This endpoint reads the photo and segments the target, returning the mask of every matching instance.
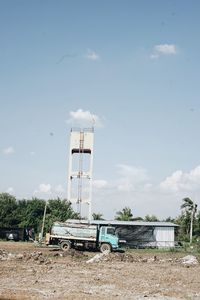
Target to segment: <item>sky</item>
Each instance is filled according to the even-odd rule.
[[[174,217],[181,213],[180,207],[184,197],[189,197],[200,206],[200,84],[199,80],[200,76],[200,2],[196,0],[191,1],[181,0],[136,0],[66,1],[36,0],[32,1],[18,0],[0,0],[0,175],[0,192],[8,192],[19,199],[37,197],[46,199],[54,197],[67,198],[67,182],[69,139],[71,127],[90,127],[95,119],[92,212],[103,214],[104,218],[113,219],[117,212],[126,206],[130,207],[134,216],[155,215],[159,218]]]

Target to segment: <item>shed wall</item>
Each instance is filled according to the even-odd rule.
[[[116,230],[116,232],[118,235],[120,239],[125,239],[126,241],[126,245],[131,248],[145,248],[152,247],[165,248],[169,248],[174,247],[175,244],[174,239],[174,227],[141,226],[115,226]]]
[[[155,239],[156,241],[157,247],[161,248],[166,247],[174,247],[174,227],[155,227],[154,232]]]

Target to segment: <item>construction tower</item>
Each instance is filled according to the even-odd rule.
[[[87,203],[88,207],[88,220],[91,220],[92,216],[91,215],[92,182],[93,160],[93,152],[94,132],[94,128],[88,128],[82,129],[72,128],[70,135],[69,163],[68,168],[68,200],[72,202],[77,204],[77,211],[82,218],[82,205]]]

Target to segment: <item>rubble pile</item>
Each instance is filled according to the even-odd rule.
[[[117,262],[138,263],[159,263],[157,264],[165,263],[175,263],[187,265],[197,265],[198,261],[196,257],[191,255],[181,258],[176,257],[172,257],[166,258],[168,257],[163,258],[155,255],[153,256],[146,256],[135,255],[128,253],[111,253],[107,254],[99,253],[101,254],[97,254],[93,257],[86,261],[87,263],[106,262],[104,261],[113,262]]]
[[[107,261],[108,259],[108,254],[104,253],[99,253],[101,254],[97,254],[93,257],[86,261],[86,263],[91,263],[103,261]]]
[[[160,261],[158,260],[160,259],[155,256],[151,257],[147,257],[135,255],[128,253],[109,253],[109,254],[101,256],[100,255],[100,259],[98,261],[102,260],[107,261],[117,261],[133,263],[136,262],[151,262]]]
[[[51,261],[48,257],[44,256],[42,252],[40,251],[35,251],[30,253],[28,252],[24,252],[23,255],[22,259],[25,259],[26,261],[30,260],[32,261],[36,261],[40,264],[45,263],[43,264],[47,264],[51,263]]]
[[[40,264],[43,264],[41,263],[47,264],[51,263],[51,261],[48,257],[44,256],[42,252],[38,251],[30,252],[17,253],[17,254],[10,253],[3,249],[0,249],[0,260],[18,260],[29,261],[29,260],[33,261],[37,261],[39,265]]]
[[[197,265],[199,263],[196,257],[192,255],[188,255],[180,259],[180,262],[184,265]]]

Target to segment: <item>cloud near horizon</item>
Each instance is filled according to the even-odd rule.
[[[126,206],[133,208],[134,215],[144,216],[148,214],[155,214],[160,218],[164,218],[170,216],[175,217],[180,214],[180,208],[183,197],[189,197],[195,201],[196,203],[200,205],[199,199],[195,196],[200,193],[200,165],[187,172],[183,172],[182,170],[177,170],[167,177],[162,182],[154,183],[150,182],[150,179],[147,170],[143,168],[122,164],[118,164],[117,167],[116,178],[111,181],[97,180],[99,183],[99,189],[94,189],[93,193],[97,209],[106,216],[108,210],[112,211],[119,210]],[[105,204],[103,208],[101,205],[103,200]]]
[[[6,193],[10,194],[14,194],[15,192],[13,187],[9,187],[6,191]]]
[[[34,191],[34,194],[40,194],[38,193],[45,194],[50,194],[51,192],[52,187],[51,186],[50,184],[42,183],[40,184],[39,185],[38,189]]]
[[[59,184],[54,187],[51,184],[47,183],[40,183],[38,187],[33,193],[33,195],[37,195],[43,197],[50,197],[54,198],[61,197],[65,197],[66,195],[66,191],[61,184]]]
[[[149,178],[147,170],[143,168],[121,164],[117,164],[117,177],[114,181],[109,182],[103,179],[96,180],[94,185],[101,189],[107,188],[114,188],[121,191],[143,191],[143,192],[151,190],[158,193],[167,193],[165,192],[171,193],[176,192],[185,193],[200,190],[200,164],[196,167],[188,172],[184,172],[181,170],[177,170],[170,175],[166,177],[163,181],[158,184],[152,184],[149,180]]]
[[[59,194],[63,194],[65,191],[65,190],[61,184],[60,184],[56,186],[55,189],[55,193]]]
[[[182,191],[189,191],[187,192],[194,191],[200,189],[200,165],[197,166],[197,167],[188,172],[183,172],[182,170],[178,170],[174,172],[168,177],[163,181],[160,184],[160,188],[164,190],[166,190],[170,192],[175,191],[175,192]]]
[[[85,111],[82,109],[78,109],[75,111],[70,111],[69,116],[69,120],[68,118],[67,123],[73,125],[73,126],[77,126],[84,127],[82,126],[89,127],[98,127],[98,128],[103,126],[102,122],[99,116],[96,115],[87,110]]]

